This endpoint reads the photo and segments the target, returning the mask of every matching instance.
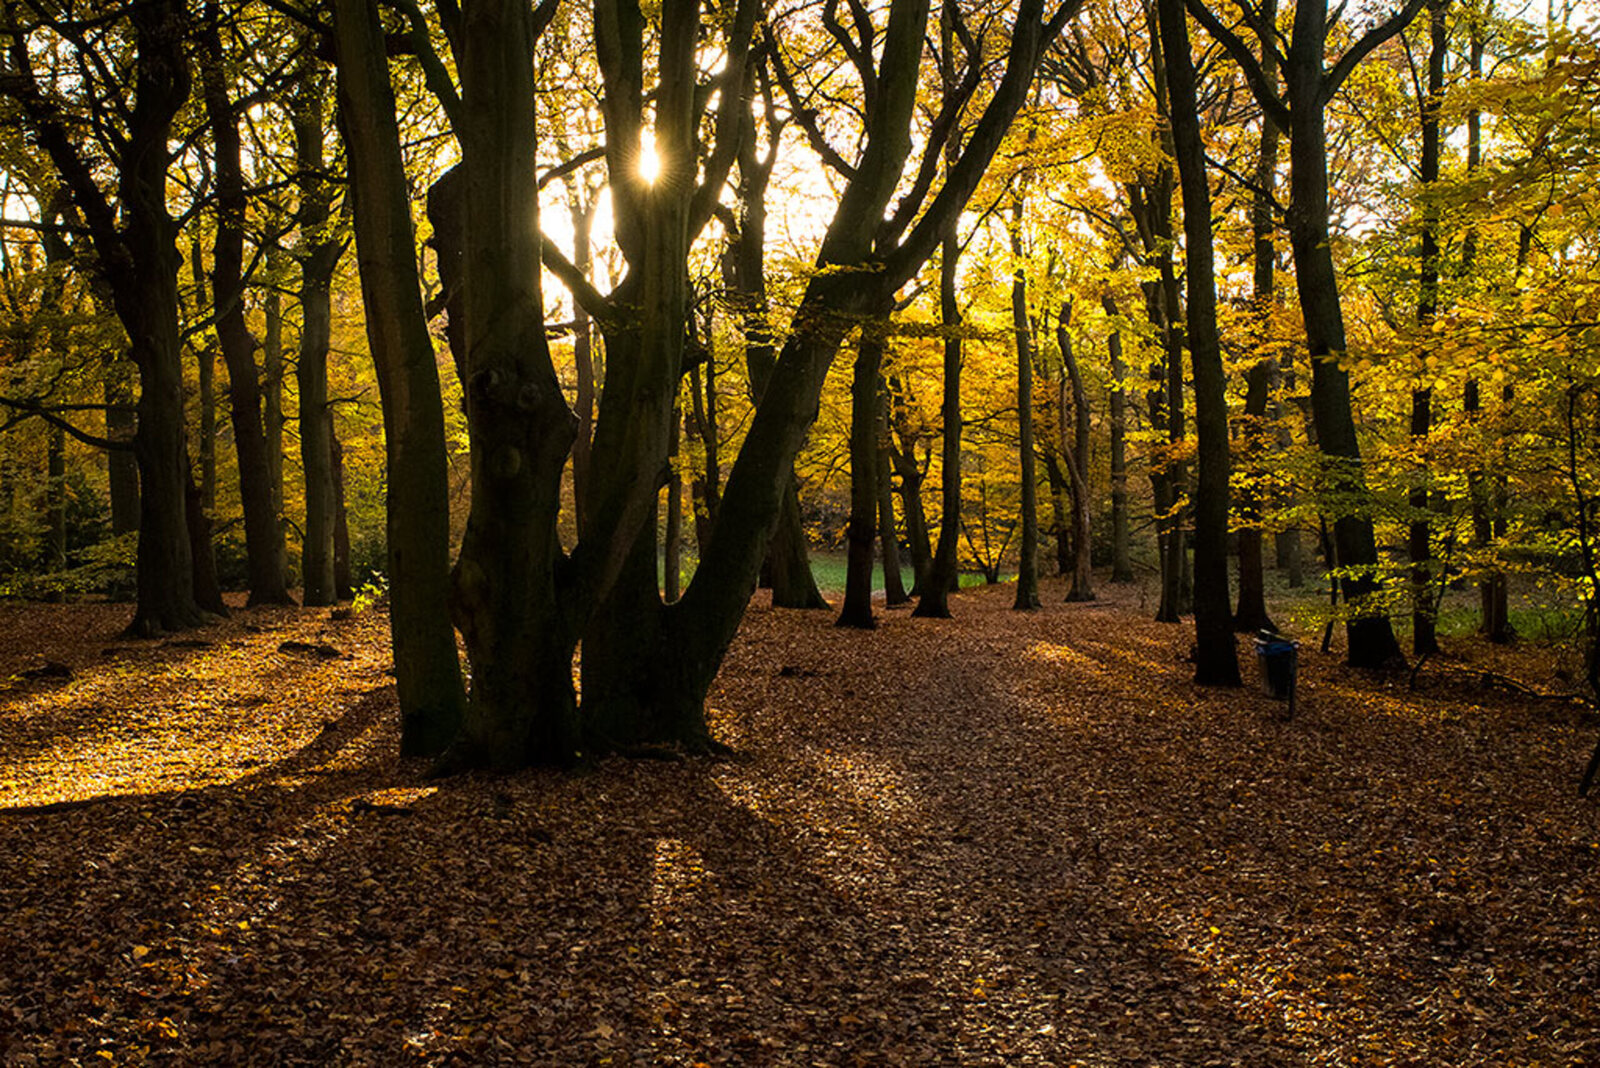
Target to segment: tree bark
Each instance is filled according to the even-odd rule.
[[[1434,594],[1428,468],[1424,463],[1414,476],[1416,480],[1407,495],[1411,518],[1408,532],[1413,608],[1413,654],[1419,658],[1439,651]],[[1432,0],[1429,5],[1429,45],[1426,96],[1421,103],[1422,144],[1418,175],[1425,199],[1440,178],[1442,125],[1440,115],[1444,89],[1444,66],[1448,44],[1446,19],[1449,0]],[[1431,333],[1439,302],[1439,212],[1427,198],[1422,209],[1417,315],[1419,332],[1426,353],[1432,352]],[[1426,385],[1413,389],[1409,432],[1419,448],[1432,429],[1432,388]],[[1432,375],[1424,357],[1423,376]]]
[[[1238,564],[1239,598],[1233,625],[1240,633],[1276,629],[1265,604],[1264,545],[1260,494],[1255,485],[1265,454],[1266,417],[1276,371],[1276,362],[1267,352],[1272,311],[1276,303],[1274,284],[1276,254],[1273,239],[1275,229],[1273,192],[1276,181],[1280,132],[1271,115],[1263,112],[1254,176],[1251,210],[1253,277],[1252,309],[1257,343],[1263,350],[1248,373],[1245,409],[1241,429],[1242,449],[1246,472],[1239,494]],[[1261,47],[1261,66],[1264,78],[1274,93],[1278,85],[1275,42],[1276,0],[1265,0],[1258,13],[1256,31]]]
[[[279,269],[278,256],[270,255],[267,263],[268,289],[263,301],[264,334],[262,344],[262,384],[263,420],[270,505],[277,528],[276,549],[276,565],[286,590],[292,585],[284,528],[286,524],[284,490],[284,441],[283,383],[284,379],[282,298],[278,287]]]
[[[703,375],[699,363],[690,366],[689,373],[691,407],[686,413],[686,422],[692,419],[693,432],[701,442],[704,459],[704,469],[696,475],[691,486],[697,551],[702,554],[710,538],[720,498],[720,429],[718,425],[718,393],[714,351],[708,343]]]
[[[846,591],[836,626],[870,629],[876,626],[872,605],[874,547],[877,540],[878,475],[878,395],[880,375],[886,343],[887,312],[862,324],[851,385],[851,422],[849,442],[851,473],[850,511],[847,528],[848,549]]]
[[[1027,304],[1027,281],[1025,272],[1019,265],[1014,274],[1012,289],[1012,314],[1017,356],[1017,392],[1021,489],[1021,528],[1017,585],[1014,610],[1025,611],[1041,608],[1038,590],[1038,519],[1034,437],[1032,411],[1033,373],[1033,344]],[[1014,237],[1013,253],[1020,258],[1020,237]],[[1016,204],[1019,228],[1022,204],[1020,198]]]
[[[1094,601],[1092,561],[1092,518],[1088,456],[1090,447],[1091,421],[1086,391],[1071,339],[1070,328],[1072,301],[1064,301],[1059,313],[1056,332],[1068,386],[1071,392],[1073,411],[1072,442],[1068,445],[1065,426],[1061,427],[1063,452],[1072,492],[1072,576],[1066,600],[1070,602]]]
[[[331,344],[331,284],[343,246],[332,229],[330,184],[324,177],[324,131],[327,113],[323,75],[308,62],[297,87],[292,118],[300,199],[298,222],[302,240],[296,255],[299,269],[302,322],[296,368],[299,407],[298,418],[305,504],[301,562],[303,603],[308,606],[330,605],[339,597],[335,571],[335,518],[337,513],[334,468],[334,431],[328,391],[327,363]]]
[[[1287,219],[1312,376],[1311,399],[1313,422],[1329,485],[1341,508],[1332,532],[1337,559],[1350,573],[1341,580],[1351,615],[1347,623],[1349,664],[1359,667],[1379,667],[1401,657],[1387,614],[1372,605],[1381,586],[1378,556],[1360,450],[1353,417],[1348,372],[1340,365],[1347,348],[1329,225],[1326,105],[1355,66],[1380,43],[1400,33],[1425,1],[1410,0],[1388,19],[1363,34],[1331,68],[1324,67],[1329,21],[1326,0],[1302,0],[1296,6],[1284,67],[1285,94],[1281,97],[1266,82],[1253,53],[1198,0],[1187,0],[1190,11],[1226,48],[1244,71],[1259,104],[1289,130],[1290,198]]]
[[[703,701],[746,607],[781,505],[788,476],[816,409],[827,370],[845,337],[867,312],[885,302],[921,268],[970,197],[1023,100],[1040,55],[1071,9],[1043,21],[1038,0],[1022,0],[1012,31],[1006,67],[958,165],[906,232],[887,208],[899,187],[912,146],[911,123],[918,87],[918,62],[927,28],[927,0],[891,0],[866,140],[820,248],[815,272],[800,296],[791,330],[726,483],[717,522],[700,567],[680,602],[654,613],[637,629],[660,634],[634,662],[644,667],[632,688],[635,704],[653,720],[704,725]],[[588,705],[588,637],[585,641],[585,701]],[[886,236],[905,235],[890,248]]]
[[[130,447],[108,452],[108,493],[110,504],[112,534],[121,535],[137,531],[139,527],[139,474],[135,455]],[[133,366],[124,359],[108,359],[105,370],[104,398],[107,405],[106,420],[107,437],[112,440],[132,444],[136,437],[135,392],[132,379]]]
[[[45,505],[46,538],[44,566],[49,572],[65,571],[67,560],[65,433],[61,427],[52,425],[47,432],[47,451],[45,477],[46,491]],[[63,600],[63,590],[57,585],[48,592],[47,599],[56,602]]]
[[[343,463],[343,449],[335,430],[330,435],[330,444],[334,510],[332,544],[334,596],[337,601],[348,601],[354,598],[351,553],[351,542],[348,524]]]
[[[244,231],[247,206],[237,114],[228,92],[218,20],[221,16],[218,0],[208,0],[202,37],[201,79],[208,124],[212,135],[217,211],[210,282],[217,339],[229,377],[229,400],[244,522],[249,604],[292,604],[281,565],[283,533],[273,506],[271,472],[262,413],[261,374],[254,355],[259,343],[247,326],[244,303]]]
[[[876,474],[878,533],[884,578],[886,608],[906,604],[910,599],[903,582],[897,530],[894,513],[888,417],[889,398],[885,383],[880,376],[877,392],[876,417]]]
[[[681,594],[682,578],[681,572],[682,510],[683,482],[680,467],[682,456],[680,448],[679,422],[675,411],[669,432],[669,472],[666,490],[666,513],[664,537],[665,541],[663,559],[663,599],[669,604],[677,600]]]
[[[1129,503],[1127,483],[1126,448],[1127,421],[1126,384],[1127,369],[1124,361],[1121,329],[1114,329],[1108,337],[1108,352],[1112,381],[1109,397],[1109,416],[1112,541],[1112,584],[1130,584],[1134,579],[1131,562]],[[1102,306],[1107,315],[1114,318],[1118,315],[1116,302],[1109,293],[1102,296]]]
[[[357,248],[367,329],[382,400],[388,472],[387,531],[392,643],[402,721],[402,752],[408,755],[438,754],[454,739],[462,717],[461,673],[454,633],[450,625],[449,504],[442,405],[434,353],[422,307],[409,200],[381,23],[374,0],[335,0],[335,29],[340,107],[348,156]]]
[[[889,375],[888,380],[887,414],[889,434],[886,440],[891,464],[900,481],[899,490],[906,529],[906,538],[913,570],[913,584],[909,596],[918,598],[932,568],[931,540],[922,498],[925,471],[916,456],[920,434],[912,424],[904,398],[904,386],[895,375]]]
[[[557,527],[563,470],[577,431],[550,357],[544,329],[535,163],[533,31],[531,7],[516,0],[488,0],[465,10],[459,55],[463,120],[456,129],[462,145],[464,398],[471,441],[472,497],[466,531],[453,575],[451,608],[472,665],[471,693],[454,758],[467,766],[509,767],[571,763],[584,747],[571,675],[577,635],[565,616],[559,568],[564,558]],[[588,523],[602,522],[608,505],[599,486],[589,490]],[[653,521],[658,496],[652,491],[643,503]],[[666,461],[666,433],[663,425],[659,458]],[[652,553],[649,584],[655,589],[655,561]]]
[[[1353,572],[1342,580],[1344,599],[1353,613],[1347,624],[1348,662],[1357,667],[1380,667],[1401,655],[1387,616],[1367,605],[1381,585],[1375,571],[1379,563],[1372,520],[1361,504],[1369,499],[1353,417],[1348,373],[1340,364],[1346,349],[1342,311],[1330,240],[1326,141],[1322,67],[1325,3],[1300,3],[1286,73],[1290,107],[1290,200],[1288,226],[1296,268],[1296,279],[1312,370],[1312,412],[1320,447],[1334,494],[1356,506],[1346,506],[1333,524],[1333,538],[1340,566]]]
[[[956,222],[953,218],[942,241],[939,273],[941,326],[944,332],[942,368],[943,392],[941,407],[941,507],[940,530],[927,580],[921,584],[920,597],[912,615],[917,617],[950,618],[948,593],[959,585],[958,556],[961,507],[961,436],[960,383],[963,355],[963,344],[959,331],[962,321],[956,297],[956,280],[960,246],[956,231]]]
[[[1195,682],[1202,685],[1239,686],[1240,676],[1233,630],[1228,577],[1228,535],[1230,446],[1227,421],[1226,381],[1217,327],[1211,203],[1200,125],[1196,80],[1183,0],[1157,0],[1157,13],[1166,62],[1174,147],[1184,211],[1187,334],[1194,380],[1198,464],[1195,515],[1195,620],[1197,641]]]

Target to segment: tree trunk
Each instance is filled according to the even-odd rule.
[[[570,763],[584,748],[571,677],[577,634],[565,616],[559,569],[564,557],[557,527],[564,467],[577,433],[577,419],[568,408],[548,350],[543,320],[534,134],[533,26],[531,8],[514,0],[493,0],[474,7],[464,21],[459,64],[462,82],[463,221],[464,397],[471,440],[472,496],[466,531],[453,576],[452,609],[472,664],[472,687],[456,757],[467,766],[509,767]],[[586,489],[586,525],[604,530],[614,506],[599,480]],[[635,507],[653,529],[660,482]],[[619,454],[618,484],[634,477],[629,455]],[[667,426],[661,425],[657,461],[667,463]],[[647,344],[652,307],[638,309]],[[648,581],[654,590],[656,562],[651,552]],[[670,419],[671,394],[661,398]]]
[[[1419,658],[1438,651],[1432,555],[1428,467],[1425,462],[1414,476],[1416,480],[1407,496],[1411,515],[1408,533],[1413,607],[1413,654]],[[1426,95],[1421,107],[1422,143],[1418,176],[1425,199],[1440,178],[1441,132],[1440,108],[1444,91],[1444,64],[1448,45],[1446,18],[1449,0],[1434,0],[1430,4],[1430,49],[1428,59]],[[1432,325],[1438,310],[1439,252],[1439,213],[1426,198],[1423,205],[1417,316],[1419,332],[1426,349],[1431,350]],[[1409,431],[1418,449],[1432,430],[1432,389],[1425,385],[1412,391],[1412,407]]]
[[[108,493],[110,504],[112,534],[120,535],[138,531],[140,506],[139,499],[139,475],[136,457],[131,448],[116,449],[108,453]],[[107,438],[132,445],[136,437],[135,394],[131,375],[132,365],[123,359],[109,359],[106,365],[104,391]]]
[[[392,643],[402,721],[402,753],[437,754],[455,737],[462,715],[461,673],[454,633],[450,625],[449,504],[442,404],[432,343],[422,307],[409,199],[381,23],[373,0],[336,0],[335,19],[340,107],[348,155],[356,239],[368,336],[382,399],[388,474],[387,531]]]
[[[1511,638],[1507,605],[1507,588],[1504,572],[1493,566],[1477,583],[1480,601],[1480,631],[1492,642],[1503,645]],[[1493,543],[1495,523],[1490,517],[1489,492],[1482,469],[1474,467],[1468,474],[1473,528],[1473,544],[1479,553],[1487,555]],[[1482,17],[1475,13],[1470,17],[1469,69],[1471,81],[1481,82],[1483,57],[1486,49]],[[1481,113],[1474,107],[1467,115],[1466,169],[1470,177],[1481,165]],[[1464,386],[1463,408],[1470,422],[1478,422],[1481,410],[1480,385],[1476,379],[1469,379]],[[1470,276],[1476,265],[1477,236],[1475,230],[1469,229],[1462,239],[1461,270],[1463,276]]]
[[[580,303],[574,301],[574,370],[576,379],[575,404],[576,429],[572,450],[572,462],[575,523],[580,536],[588,523],[585,503],[590,487],[590,472],[596,389],[594,350],[594,331],[590,316]],[[597,198],[592,198],[586,203],[579,193],[574,175],[568,185],[568,210],[574,233],[574,266],[585,278],[591,274],[593,257],[591,234]]]
[[[1060,311],[1056,333],[1065,372],[1072,396],[1073,414],[1073,439],[1069,448],[1065,439],[1065,427],[1062,428],[1062,443],[1072,491],[1072,578],[1066,600],[1070,602],[1089,602],[1095,599],[1093,588],[1091,506],[1088,456],[1090,445],[1091,422],[1086,390],[1073,348],[1070,331],[1072,302],[1064,302]]]
[[[1347,347],[1329,229],[1328,178],[1322,66],[1325,4],[1303,3],[1296,8],[1294,36],[1285,70],[1290,106],[1290,204],[1287,216],[1312,376],[1312,414],[1333,493],[1343,501],[1363,502],[1369,500],[1352,411],[1348,372],[1340,364]],[[1342,582],[1344,598],[1352,613],[1347,625],[1348,663],[1358,667],[1380,667],[1401,655],[1387,616],[1369,604],[1381,585],[1376,573],[1379,563],[1372,520],[1361,505],[1346,508],[1334,521],[1333,542],[1342,567],[1352,571]]]
[[[216,353],[209,343],[203,343],[197,353],[199,426],[200,506],[208,515],[215,515],[217,478],[216,441],[217,435],[216,422],[215,381]]]
[[[940,284],[941,327],[946,335],[943,342],[943,394],[941,408],[942,443],[941,448],[941,506],[940,531],[927,579],[920,585],[920,598],[913,612],[915,617],[950,618],[948,593],[958,586],[958,545],[961,509],[961,439],[960,382],[964,346],[959,331],[962,322],[956,297],[956,280],[960,245],[953,219],[941,243]]]
[[[1232,624],[1228,576],[1228,538],[1230,446],[1227,421],[1226,380],[1217,326],[1210,192],[1200,128],[1196,81],[1183,0],[1157,0],[1160,35],[1165,52],[1175,154],[1183,199],[1187,294],[1187,329],[1195,391],[1198,472],[1195,511],[1195,620],[1197,641],[1195,682],[1202,685],[1240,685],[1240,676]]]
[[[1033,381],[1033,345],[1027,305],[1027,284],[1025,271],[1019,265],[1014,275],[1012,290],[1012,313],[1017,355],[1017,392],[1021,489],[1021,535],[1016,595],[1013,608],[1020,611],[1033,610],[1041,607],[1038,591],[1038,519],[1032,403]],[[1013,253],[1020,259],[1020,238],[1014,237]],[[1019,228],[1022,204],[1020,198],[1016,204]]]
[[[244,523],[250,605],[292,603],[281,566],[282,532],[273,504],[271,470],[262,413],[262,395],[255,353],[258,343],[247,326],[244,303],[244,231],[247,206],[237,116],[224,79],[224,60],[217,22],[220,17],[218,0],[208,0],[202,44],[205,56],[200,65],[204,100],[213,144],[217,210],[211,277],[216,334],[229,377],[229,398]]]
[[[745,337],[747,370],[752,401],[758,408],[770,381],[777,356],[770,322],[764,260],[766,225],[765,196],[775,157],[757,160],[753,116],[746,113],[739,152],[739,225],[731,257],[733,282],[741,329]],[[763,583],[771,586],[774,607],[812,609],[828,607],[810,568],[795,476],[791,470],[783,501],[761,570]]]
[[[862,323],[851,385],[851,421],[849,447],[851,470],[850,510],[847,531],[848,548],[846,592],[836,626],[870,629],[876,626],[872,608],[874,546],[877,539],[878,409],[879,382],[886,342],[887,312],[881,317]]]
[[[1108,352],[1112,381],[1109,393],[1112,544],[1112,584],[1130,584],[1134,578],[1131,563],[1129,506],[1126,459],[1126,366],[1124,361],[1121,329],[1114,329],[1108,337]],[[1118,314],[1114,298],[1108,293],[1102,296],[1102,307],[1108,316],[1115,318]]]
[[[675,602],[681,594],[682,580],[681,570],[682,512],[683,482],[680,467],[682,456],[680,448],[679,423],[675,410],[669,433],[669,472],[666,490],[666,509],[663,575],[663,597],[666,603]]]
[[[690,389],[692,405],[686,415],[686,421],[692,417],[693,431],[701,441],[704,458],[704,468],[692,481],[692,494],[697,552],[703,554],[710,539],[720,497],[720,432],[718,424],[718,399],[714,351],[708,343],[702,384],[701,364],[693,364],[689,370]],[[706,339],[710,341],[709,326]]]
[[[1241,633],[1276,629],[1265,604],[1264,550],[1260,494],[1256,486],[1266,452],[1265,435],[1270,431],[1265,422],[1276,368],[1275,361],[1266,353],[1272,312],[1276,302],[1274,287],[1275,261],[1273,192],[1276,181],[1280,137],[1278,128],[1270,114],[1263,113],[1254,176],[1251,211],[1253,274],[1253,313],[1257,344],[1263,351],[1248,373],[1245,409],[1241,429],[1242,449],[1246,475],[1239,492],[1238,566],[1239,570],[1239,599],[1233,626]],[[1276,93],[1278,85],[1275,40],[1276,0],[1264,0],[1255,29],[1261,45],[1261,69],[1268,86]]]
[[[335,430],[331,430],[329,437],[334,501],[332,547],[334,597],[339,601],[348,601],[354,598],[351,553],[351,543],[348,524],[343,463],[343,449]]]
[[[653,720],[704,728],[703,700],[743,615],[781,506],[788,475],[816,409],[827,370],[849,330],[868,312],[884,303],[918,271],[971,194],[1023,100],[1041,52],[1066,16],[1043,22],[1037,0],[1023,0],[1015,20],[1005,69],[957,167],[947,176],[944,188],[902,241],[890,249],[877,238],[896,224],[887,207],[899,187],[912,146],[911,123],[918,88],[917,63],[927,29],[926,0],[892,0],[882,44],[882,70],[865,145],[818,253],[818,271],[807,280],[789,335],[726,483],[716,526],[699,570],[679,602],[655,613],[638,629],[660,637],[633,661],[636,666],[635,704]],[[863,271],[875,249],[886,256],[880,271]],[[586,633],[584,652],[587,708],[589,647]]]
[[[300,273],[302,323],[296,368],[299,402],[300,451],[304,482],[305,513],[301,564],[304,605],[319,606],[333,604],[339,595],[335,564],[336,500],[332,409],[329,404],[327,364],[331,343],[331,284],[343,246],[331,229],[331,187],[322,175],[324,167],[324,131],[327,109],[322,74],[308,64],[297,86],[293,119],[300,202],[298,219],[302,242],[296,256]]]
[[[188,99],[190,85],[183,53],[182,6],[167,0],[136,8],[132,14],[138,47],[137,76],[130,143],[124,147],[120,176],[125,248],[139,251],[132,267],[111,283],[115,305],[131,342],[131,353],[141,375],[134,451],[140,474],[140,531],[138,555],[138,603],[129,632],[148,636],[198,625],[209,618],[196,599],[196,556],[191,547],[187,503],[190,469],[185,440],[182,366],[178,322],[176,227],[167,210],[167,152],[172,119]]]
[[[910,599],[903,582],[896,524],[894,515],[888,417],[889,398],[885,384],[880,376],[876,409],[876,476],[878,531],[884,579],[886,608],[906,604]]]
[[[910,422],[903,400],[904,389],[897,376],[888,376],[887,416],[890,432],[886,440],[890,459],[895,474],[900,480],[899,490],[913,572],[913,584],[910,597],[919,597],[932,567],[931,541],[922,498],[925,471],[916,456],[917,444],[920,439]]]
[[[271,509],[277,528],[277,569],[287,590],[292,583],[284,531],[286,524],[284,490],[284,441],[283,383],[284,379],[282,298],[278,288],[279,268],[278,258],[274,255],[268,258],[267,271],[269,278],[268,291],[264,299],[263,376],[262,382],[263,418]]]
[[[44,566],[50,572],[64,572],[67,562],[65,432],[60,426],[52,425],[47,432],[46,491],[46,540]],[[57,602],[63,600],[63,589],[54,583],[47,596],[48,601]]]

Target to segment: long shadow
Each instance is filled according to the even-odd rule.
[[[0,818],[0,1059],[17,1050],[47,1063],[145,1045],[153,1058],[182,1063],[532,1063],[1292,1065],[1336,1056],[1317,1044],[1338,1031],[1291,1012],[1320,998],[1354,1030],[1359,1006],[1331,998],[1338,953],[1297,939],[1379,918],[1386,885],[1360,865],[1326,866],[1328,885],[1286,886],[1335,825],[1346,827],[1334,853],[1404,840],[1408,828],[1360,792],[1390,780],[1430,729],[1395,720],[1378,740],[1343,739],[1342,712],[1274,731],[1208,736],[1237,716],[1264,715],[1249,695],[1202,699],[1174,675],[1126,679],[1108,669],[1086,708],[1021,695],[1015,684],[1034,626],[974,651],[956,628],[931,632],[901,620],[867,637],[819,633],[771,662],[769,688],[721,696],[748,720],[745,763],[606,763],[591,773],[422,781],[368,743],[389,709],[386,692],[364,694],[309,743],[226,785]],[[1449,946],[1449,919],[1401,906],[1388,922],[1447,961],[1415,983],[1471,980],[1473,945]],[[767,694],[850,663],[870,664],[845,699],[830,693],[764,721]],[[1409,848],[1469,850],[1483,840],[1440,821],[1419,823]],[[1119,712],[1117,701],[1148,708],[1154,689],[1162,704],[1190,700],[1192,717]],[[1558,841],[1502,864],[1579,863]],[[1417,815],[1440,784],[1415,783],[1391,797]],[[1255,966],[1269,944],[1300,981]],[[1395,1006],[1424,995],[1399,986],[1380,994]],[[1364,981],[1380,969],[1353,959],[1342,967]],[[1498,1024],[1467,1024],[1493,1050]],[[1385,951],[1392,937],[1373,926],[1367,951]],[[1387,1007],[1383,1034],[1407,1034]],[[1374,880],[1345,891],[1341,873]],[[1593,951],[1567,950],[1587,968]]]

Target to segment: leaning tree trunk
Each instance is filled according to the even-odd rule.
[[[348,155],[356,241],[369,343],[378,379],[384,419],[388,478],[387,523],[391,635],[402,722],[402,752],[408,755],[440,753],[456,737],[463,706],[460,665],[450,617],[449,505],[443,411],[433,347],[422,306],[410,208],[410,191],[404,168],[381,23],[370,0],[336,0],[335,20],[340,108]]]
[[[1021,0],[1004,71],[956,169],[952,168],[942,191],[877,272],[859,270],[882,245],[874,236],[894,223],[886,208],[901,183],[912,144],[910,129],[918,89],[917,64],[927,27],[926,0],[892,0],[882,47],[882,68],[867,141],[818,254],[819,271],[808,280],[789,336],[726,484],[718,520],[702,564],[680,601],[656,613],[661,637],[648,664],[649,715],[684,726],[696,724],[705,732],[703,701],[744,613],[781,505],[786,477],[806,435],[828,369],[846,335],[865,313],[889,300],[921,267],[971,195],[1024,98],[1042,50],[1073,8],[1059,12],[1047,23],[1040,18],[1040,0]],[[588,645],[585,641],[586,705]]]
[[[1195,681],[1203,685],[1239,685],[1240,676],[1232,624],[1228,576],[1228,539],[1230,446],[1227,421],[1226,379],[1217,327],[1211,203],[1199,118],[1196,81],[1183,0],[1157,0],[1158,19],[1167,67],[1167,85],[1172,104],[1172,131],[1183,202],[1187,291],[1186,323],[1194,380],[1198,463],[1195,514],[1195,619],[1197,643]]]

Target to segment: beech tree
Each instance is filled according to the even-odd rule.
[[[0,88],[15,102],[31,136],[47,156],[93,248],[96,271],[127,334],[130,355],[138,370],[137,428],[132,438],[140,479],[137,604],[129,632],[148,635],[197,626],[209,618],[196,599],[195,555],[188,516],[190,472],[183,412],[183,377],[178,312],[178,227],[168,203],[168,185],[175,120],[189,100],[192,84],[187,43],[190,26],[186,6],[176,0],[152,0],[88,18],[54,14],[14,1],[0,7],[7,61]],[[96,54],[101,62],[89,67],[69,61],[74,52]],[[133,86],[131,107],[121,104],[129,84]]]
[[[1250,48],[1200,0],[1186,0],[1190,12],[1225,49],[1240,67],[1260,106],[1289,135],[1290,189],[1287,222],[1312,374],[1311,401],[1318,446],[1325,460],[1330,495],[1340,503],[1332,531],[1344,595],[1354,611],[1347,623],[1348,659],[1353,666],[1379,667],[1401,654],[1388,617],[1366,603],[1379,588],[1377,549],[1351,404],[1349,372],[1342,364],[1346,351],[1345,328],[1329,233],[1328,173],[1325,108],[1359,62],[1377,46],[1400,32],[1421,8],[1425,0],[1408,0],[1397,12],[1362,35],[1343,55],[1327,65],[1327,42],[1330,20],[1326,0],[1297,0],[1287,47],[1275,57],[1285,79],[1282,92],[1271,83]]]
[[[1195,510],[1195,563],[1196,683],[1215,685],[1240,684],[1228,585],[1229,445],[1223,363],[1217,326],[1210,190],[1201,135],[1195,72],[1182,0],[1156,0],[1160,36],[1166,60],[1167,86],[1170,95],[1174,147],[1183,200],[1187,291],[1186,332],[1193,371],[1198,442],[1198,480]]]

